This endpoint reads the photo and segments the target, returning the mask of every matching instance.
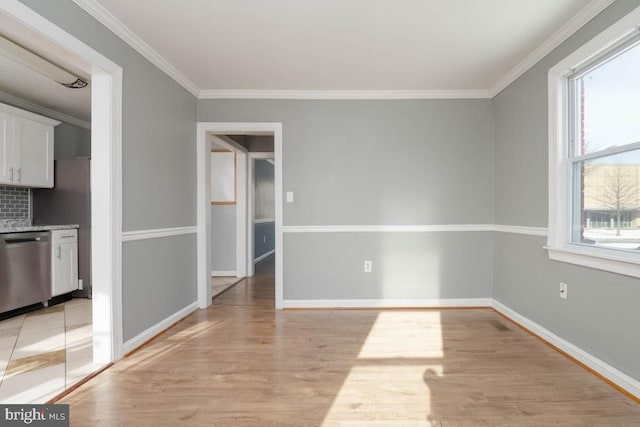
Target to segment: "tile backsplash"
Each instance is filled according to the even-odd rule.
[[[31,194],[29,188],[13,187],[0,185],[0,220],[14,219],[17,220],[29,220],[31,216]]]

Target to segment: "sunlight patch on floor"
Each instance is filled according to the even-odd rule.
[[[440,313],[436,311],[406,311],[384,311],[379,314],[366,339],[358,355],[358,359],[371,358],[375,359],[386,358],[443,358],[443,350],[442,330],[440,320]]]
[[[404,311],[383,311],[379,313],[350,371],[342,385],[324,419],[323,426],[381,426],[424,427],[431,426],[429,419],[431,412],[431,393],[425,378],[432,375],[443,376],[442,358],[444,357],[440,312],[436,311]]]
[[[80,298],[34,311],[0,322],[0,403],[43,403],[99,369],[101,365],[93,364],[92,319],[92,300]]]

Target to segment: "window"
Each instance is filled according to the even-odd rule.
[[[640,30],[640,7],[629,15],[551,69],[549,73],[549,210],[549,235],[547,248],[551,259],[559,260],[634,276],[640,278]]]
[[[635,39],[571,75],[568,82],[569,134],[569,165],[574,185],[572,189],[572,243],[587,244],[617,249],[640,250],[640,145],[640,41]]]

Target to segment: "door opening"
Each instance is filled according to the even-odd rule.
[[[250,224],[248,231],[248,252],[251,258],[248,262],[248,276],[253,276],[255,272],[255,265],[275,254],[275,188],[274,184],[275,168],[273,152],[250,152],[249,176],[249,207],[248,211]]]
[[[68,65],[91,76],[91,231],[93,295],[92,301],[93,361],[97,364],[104,365],[122,358],[121,264],[121,240],[122,224],[121,196],[122,192],[121,173],[122,68],[71,35],[67,33],[17,0],[4,0],[0,6],[0,22],[3,30],[12,31],[13,35],[25,38],[50,52],[49,60]]]
[[[212,188],[212,167],[211,152],[213,142],[224,149],[235,153],[236,176],[235,227],[235,240],[236,276],[242,277],[252,275],[255,258],[254,254],[253,187],[253,159],[262,155],[273,157],[273,238],[275,262],[275,308],[282,308],[283,293],[282,288],[282,182],[282,125],[277,123],[198,123],[197,140],[198,168],[198,300],[200,308],[205,308],[211,304],[211,275],[213,263],[214,245],[218,243],[213,241],[214,225],[211,200]],[[272,153],[266,154],[251,153],[248,143],[241,138],[249,136],[260,137],[265,136],[272,137],[273,145]]]

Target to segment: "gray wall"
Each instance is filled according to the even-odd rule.
[[[211,226],[212,240],[212,269],[215,271],[236,271],[236,205],[211,205],[212,222]],[[211,145],[212,149],[226,149],[226,148],[212,142]]]
[[[493,219],[493,142],[491,100],[346,101],[269,100],[199,100],[198,121],[283,122],[284,191],[294,191],[296,203],[284,204],[284,225],[410,224],[442,224],[491,223]]]
[[[274,250],[275,250],[275,222],[273,221],[268,222],[254,223],[254,260],[263,255]]]
[[[63,122],[54,128],[54,160],[61,160],[75,159],[79,157],[91,157],[91,130],[86,129]]]
[[[493,223],[493,143],[492,104],[490,100],[347,101],[272,100],[199,100],[198,121],[225,122],[283,122],[283,190],[295,192],[295,203],[283,203],[284,225],[469,224]],[[490,297],[493,280],[491,262],[493,241],[490,233],[451,233],[441,234],[379,233],[286,234],[284,244],[285,263],[284,280],[285,298],[301,299],[396,298],[459,298]],[[367,275],[361,274],[364,260],[374,258],[374,272]],[[390,269],[402,273],[406,283],[387,281]],[[411,263],[402,261],[403,248],[411,248]],[[425,263],[435,263],[439,268],[425,269]]]
[[[195,290],[191,291],[196,281],[196,270],[194,264],[197,254],[196,234],[128,242],[123,248],[123,260],[122,273],[126,280],[122,295],[126,307],[131,306],[125,302],[135,302],[140,305],[128,311],[123,327],[125,341],[131,339],[141,332],[139,328],[144,325],[145,329],[152,326],[161,320],[192,303],[196,300]],[[130,286],[133,282],[137,286]]]
[[[597,270],[551,261],[543,247],[547,240],[539,237],[497,233],[495,241],[495,274],[494,297],[498,300],[565,339],[635,378],[640,380],[640,345],[636,325],[640,323],[640,311],[637,307],[640,300],[640,288],[638,280]],[[495,145],[495,211],[496,223],[526,226],[547,226],[548,193],[547,86],[547,70],[570,53],[640,4],[638,0],[618,0],[565,42],[544,58],[494,99]],[[568,283],[568,301],[561,300],[558,295],[559,281]]]
[[[274,152],[274,140],[273,136],[266,136],[254,135],[248,137],[247,145],[250,152]]]
[[[602,271],[549,260],[547,253],[543,248],[547,238],[503,233],[495,233],[495,275],[494,298],[570,342],[636,379],[640,379],[640,344],[637,327],[640,321],[638,306],[640,299],[640,284],[637,278],[631,278]],[[568,300],[559,299],[559,285],[561,281],[568,284]]]
[[[212,267],[214,271],[236,271],[236,205],[211,205],[212,221],[211,230],[212,236]]]
[[[228,137],[244,147],[250,152],[274,152],[274,137],[271,135],[228,135]]]
[[[255,188],[254,197],[254,219],[275,219],[275,198],[274,175],[274,165],[266,160],[256,159],[254,171]]]
[[[274,165],[266,160],[256,159],[254,171],[255,190],[254,195],[254,219],[260,220],[275,219],[275,198],[274,175]],[[275,222],[270,222],[254,223],[254,259],[274,250],[275,248]]]
[[[123,185],[123,231],[190,226],[196,225],[195,121],[197,106],[195,98],[112,33],[87,14],[70,0],[20,0],[26,5],[116,63],[123,67],[123,127],[122,131]],[[123,316],[125,339],[129,339],[196,300],[195,263],[195,236],[159,239],[123,243]]]
[[[381,233],[289,233],[285,234],[284,255],[285,299],[301,300],[312,299],[436,299],[459,298],[490,298],[492,292],[493,232],[451,232],[419,233],[385,232]],[[363,273],[363,263],[364,259],[373,261],[372,273]]]

